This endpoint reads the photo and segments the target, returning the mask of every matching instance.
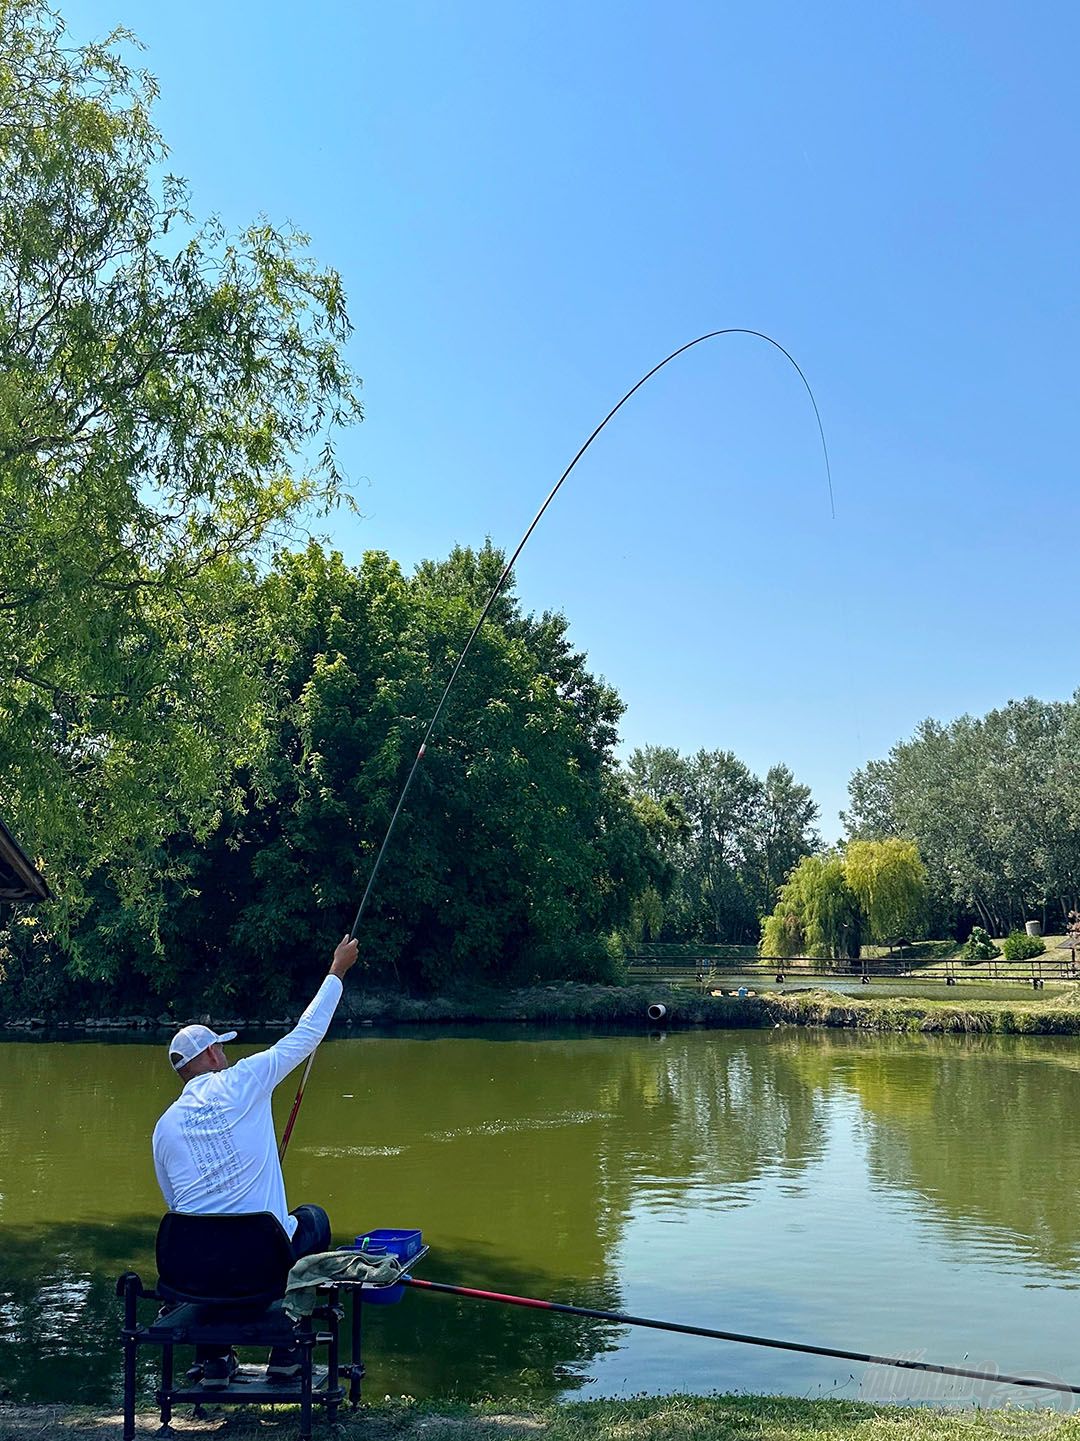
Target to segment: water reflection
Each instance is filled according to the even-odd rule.
[[[659,1061],[649,1052],[638,1051],[622,1059],[613,1096],[614,1109],[625,1118],[626,1126],[608,1132],[615,1149],[614,1162],[626,1172],[630,1185],[654,1189],[656,1204],[678,1206],[689,1192],[713,1187],[719,1204],[729,1187],[744,1186],[772,1169],[796,1176],[822,1155],[827,1124],[827,1100],[812,1086],[807,1086],[791,1064],[791,1055],[779,1046],[764,1047],[759,1036],[750,1045],[708,1044],[706,1036],[695,1038],[698,1044],[686,1045],[682,1037],[672,1038]]]
[[[1003,1263],[1046,1269],[1068,1284],[1080,1258],[1080,1219],[1070,1200],[1080,1184],[1080,1054],[1072,1038],[1020,1039],[1006,1047],[982,1037],[960,1047],[948,1047],[941,1039],[918,1050],[902,1050],[891,1037],[886,1047],[857,1051],[845,1074],[872,1125],[868,1158],[872,1177],[881,1188],[917,1192],[953,1241],[973,1240],[975,1256],[987,1250]]]
[[[1071,1121],[1080,1100],[1080,1048],[1070,1039],[880,1037],[786,1031],[669,1034],[661,1044],[636,1036],[483,1034],[415,1038],[372,1036],[325,1045],[286,1165],[290,1198],[325,1202],[340,1240],[371,1225],[421,1225],[434,1248],[424,1273],[434,1279],[875,1351],[929,1351],[945,1362],[978,1353],[1011,1370],[1034,1364],[1069,1372],[1070,1297],[1080,1238],[1073,1200],[1080,1178],[1080,1142]],[[0,1046],[0,1387],[15,1398],[107,1401],[119,1378],[115,1276],[131,1267],[149,1279],[160,1203],[150,1163],[149,1132],[175,1089],[157,1046],[7,1043]],[[545,1396],[589,1385],[595,1395],[654,1388],[704,1390],[731,1385],[816,1394],[838,1384],[827,1362],[735,1348],[446,1297],[411,1295],[401,1306],[368,1311],[369,1376],[376,1394]]]
[[[115,1391],[119,1375],[118,1322],[115,1280],[136,1259],[150,1272],[152,1266],[152,1241],[158,1216],[127,1217],[110,1224],[57,1224],[4,1226],[0,1278],[0,1390],[5,1398],[66,1401],[88,1405],[108,1399]],[[146,1251],[147,1236],[151,1241],[151,1251]]]

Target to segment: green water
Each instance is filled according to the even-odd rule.
[[[445,1036],[368,1035],[323,1045],[285,1166],[291,1205],[314,1199],[328,1207],[338,1240],[373,1226],[420,1226],[433,1249],[421,1275],[494,1289],[841,1347],[1079,1379],[1080,1045],[1072,1038],[869,1037],[788,1030],[625,1035],[559,1034],[518,1029]],[[0,1045],[0,1387],[15,1399],[104,1401],[115,1395],[119,1373],[113,1281],[128,1267],[153,1281],[152,1242],[161,1207],[150,1160],[149,1133],[176,1090],[160,1045],[7,1042]],[[369,1310],[365,1330],[371,1394],[554,1396],[723,1388],[1002,1404],[1007,1393],[937,1378],[928,1389],[910,1375],[414,1292],[398,1306]],[[278,1092],[280,1122],[293,1094],[289,1080]]]

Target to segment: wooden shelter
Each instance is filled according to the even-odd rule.
[[[0,819],[0,904],[35,899],[48,899],[51,893],[45,880],[22,850],[9,830]]]

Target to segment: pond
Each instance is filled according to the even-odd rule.
[[[1077,1346],[1080,1161],[1080,1044],[1069,1038],[867,1036],[789,1030],[620,1035],[515,1029],[423,1034],[370,1034],[323,1044],[285,1165],[291,1204],[314,1199],[328,1207],[338,1241],[373,1226],[419,1226],[433,1249],[419,1274],[439,1280],[815,1344],[1080,1380]],[[0,1043],[0,1390],[14,1399],[104,1402],[116,1394],[119,1371],[114,1278],[128,1268],[153,1281],[153,1238],[162,1207],[150,1162],[149,1133],[177,1088],[158,1044]],[[1033,1395],[792,1354],[414,1292],[398,1306],[367,1311],[368,1394],[548,1397],[739,1389],[793,1394],[997,1404]],[[279,1129],[295,1089],[291,1078],[278,1089]],[[46,1338],[35,1352],[25,1341],[33,1329]]]

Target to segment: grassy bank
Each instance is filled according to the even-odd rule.
[[[1060,1441],[1080,1441],[1080,1419],[1057,1412],[1005,1411],[935,1411],[871,1406],[843,1401],[740,1396],[697,1397],[676,1395],[619,1401],[598,1401],[522,1410],[510,1403],[455,1407],[401,1402],[362,1407],[355,1415],[344,1412],[339,1436],[369,1441],[431,1441],[432,1436],[448,1441],[976,1441],[1012,1435],[1052,1435]],[[113,1441],[120,1436],[120,1416],[71,1408],[0,1407],[0,1441],[20,1441],[43,1436],[70,1441]],[[232,1412],[225,1431],[229,1437],[261,1437],[268,1441],[291,1441],[296,1433],[296,1416],[281,1411],[258,1413],[252,1410]],[[200,1423],[180,1417],[172,1424],[177,1434],[211,1435],[224,1425],[220,1416]],[[156,1428],[156,1412],[139,1415],[139,1435],[150,1435]],[[316,1422],[316,1436],[327,1433],[324,1423]]]
[[[486,993],[467,998],[438,998],[422,1001],[387,996],[379,1006],[357,996],[352,1014],[380,1022],[454,1022],[503,1021],[539,1024],[568,1023],[604,1024],[639,1029],[652,1025],[647,1015],[650,1004],[661,1003],[668,1009],[662,1024],[674,1029],[690,1026],[725,1028],[769,1027],[777,1025],[816,1026],[898,1032],[993,1032],[1023,1034],[1080,1034],[1080,988],[1072,984],[1061,986],[1056,994],[1027,991],[1015,984],[1003,999],[965,999],[963,986],[941,989],[941,998],[913,997],[867,994],[849,995],[826,989],[766,990],[747,997],[706,995],[688,988],[656,983],[648,985],[606,986],[570,985],[509,993]]]
[[[506,1023],[610,1025],[637,1028],[647,1023],[648,1006],[658,1001],[667,1006],[679,1025],[752,1026],[767,1023],[758,1005],[733,998],[714,998],[660,982],[636,985],[566,984],[515,990],[477,989],[423,998],[388,992],[366,992],[356,987],[347,988],[333,1024],[333,1034],[358,1033],[370,1026]],[[272,1017],[246,1016],[230,1012],[195,1017],[179,1012],[154,1018],[129,1015],[58,1020],[42,1017],[20,1016],[0,1020],[0,1034],[36,1033],[46,1035],[146,1032],[165,1039],[181,1025],[196,1018],[221,1030],[232,1029],[246,1033],[285,1030],[295,1023],[298,1008],[288,1015]]]
[[[774,1023],[897,1032],[1039,1034],[1080,1034],[1080,992],[1073,985],[1054,997],[1025,999],[1022,993],[1004,1000],[965,1001],[962,997],[917,1000],[900,997],[846,996],[824,990],[808,990],[785,995],[775,994],[762,997],[761,1004]]]

